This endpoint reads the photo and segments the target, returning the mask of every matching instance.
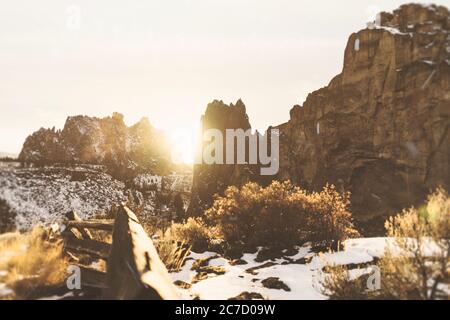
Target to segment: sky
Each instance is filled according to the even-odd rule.
[[[67,116],[81,114],[101,117],[110,115],[115,111],[121,112],[129,126],[145,115],[155,127],[165,130],[173,137],[190,137],[198,125],[200,117],[209,102],[216,99],[229,103],[241,99],[245,102],[252,127],[260,130],[289,120],[289,110],[296,104],[302,104],[308,93],[327,85],[334,76],[341,72],[345,45],[350,34],[359,31],[380,11],[391,11],[406,2],[393,0],[368,1],[364,0],[327,1],[279,0],[138,0],[130,1],[98,0],[39,0],[0,1],[0,151],[18,154],[27,135],[42,127],[62,128]],[[450,0],[440,0],[433,3],[450,6]]]

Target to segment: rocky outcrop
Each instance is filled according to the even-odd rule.
[[[403,5],[392,13],[381,13],[377,22],[350,36],[345,50],[343,72],[332,79],[328,86],[309,94],[303,105],[293,106],[288,122],[277,127],[280,131],[280,171],[273,179],[284,180],[288,179],[301,186],[311,190],[321,189],[326,183],[332,183],[342,190],[352,191],[352,209],[355,218],[366,234],[381,234],[383,219],[405,207],[422,202],[429,190],[441,185],[449,190],[450,184],[449,156],[450,152],[449,123],[450,103],[450,19],[448,9],[441,6]],[[220,174],[218,169],[213,173],[215,185],[223,185],[240,184],[244,180],[239,174]]]
[[[48,129],[42,128],[28,137],[19,156],[19,160],[26,162],[43,163],[82,163],[107,165],[116,175],[121,176],[149,171],[160,171],[165,169],[169,163],[170,155],[165,135],[160,131],[152,127],[148,119],[144,118],[130,128],[125,125],[122,114],[114,113],[112,117],[100,118],[84,116],[68,117],[62,130]]]
[[[192,194],[188,213],[191,215],[199,215],[205,209],[211,206],[214,194],[222,194],[228,185],[239,185],[245,182],[257,179],[256,170],[255,166],[250,165],[220,164],[207,165],[203,164],[196,164],[194,167],[193,177]],[[206,111],[201,118],[202,127],[202,131],[210,129],[220,129],[224,138],[224,157],[226,157],[226,129],[241,129],[246,130],[251,128],[250,124],[244,103],[239,99],[236,103],[228,105],[220,101],[215,100],[207,106]]]

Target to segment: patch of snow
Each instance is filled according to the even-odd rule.
[[[391,27],[383,26],[375,26],[374,28],[378,30],[383,30],[388,32],[394,35],[407,36],[413,37],[413,33],[411,32],[401,32],[399,29]]]
[[[425,48],[428,49],[434,46],[435,45],[435,41],[432,41],[426,45]]]
[[[420,61],[431,66],[433,66],[437,63],[431,60],[422,60]]]
[[[210,260],[209,265],[225,267],[226,272],[224,275],[212,276],[206,279],[193,284],[191,288],[187,290],[180,289],[182,297],[187,297],[198,296],[202,299],[215,299],[222,300],[237,296],[245,291],[259,293],[264,297],[268,299],[323,299],[327,298],[314,288],[314,272],[308,265],[292,264],[280,264],[285,260],[281,258],[273,261],[275,265],[269,267],[256,270],[257,274],[255,275],[245,271],[250,268],[262,265],[264,262],[256,262],[257,253],[251,254],[246,252],[241,259],[247,262],[247,264],[241,265],[231,265],[227,259],[221,257]],[[196,271],[190,270],[195,259],[206,258],[216,255],[215,253],[210,252],[203,254],[191,253],[192,260],[189,260],[180,272],[171,274],[174,280],[180,280],[189,283],[196,274]],[[260,281],[270,277],[278,277],[290,287],[291,291],[277,290],[264,287]],[[310,252],[308,247],[298,247],[299,252],[288,258],[301,258]]]
[[[101,271],[103,271],[102,268],[103,264],[101,260],[97,260],[93,262],[92,262],[90,266],[90,268]]]
[[[7,287],[6,284],[2,283],[0,283],[0,297],[2,297],[10,295],[14,293],[13,290]]]
[[[420,3],[416,3],[416,5],[418,5],[431,11],[436,11],[436,5],[428,3],[429,4]]]
[[[56,295],[42,298],[38,299],[39,300],[60,300],[64,298],[71,297],[75,296],[73,292],[69,292],[61,296]]]

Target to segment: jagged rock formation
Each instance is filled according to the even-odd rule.
[[[274,179],[284,180],[288,179],[310,190],[318,190],[328,183],[332,183],[342,190],[352,191],[352,209],[355,217],[368,235],[382,232],[382,223],[386,216],[396,213],[403,208],[423,201],[428,190],[441,185],[448,189],[450,185],[449,156],[450,152],[449,125],[450,101],[450,23],[449,10],[443,6],[403,5],[392,13],[381,13],[377,22],[350,36],[345,51],[343,71],[325,87],[310,94],[302,106],[294,106],[290,113],[290,120],[280,126],[280,171]],[[239,184],[244,180],[238,175],[221,174],[216,169],[214,184],[222,186],[222,191],[228,185]],[[198,183],[199,177],[194,175],[194,185]]]
[[[124,176],[149,171],[163,171],[169,164],[170,154],[165,135],[160,131],[152,127],[148,119],[144,118],[131,127],[126,127],[121,114],[115,112],[112,117],[100,118],[84,116],[68,117],[62,130],[48,129],[42,128],[28,137],[19,156],[19,160],[26,162],[45,163],[78,163],[101,164],[107,165],[116,176]]]
[[[194,168],[191,200],[188,213],[191,215],[198,215],[205,209],[209,207],[215,194],[220,194],[230,185],[239,185],[248,181],[257,179],[255,166],[250,165],[218,164],[209,165],[199,164],[195,164]],[[236,103],[228,105],[220,101],[215,100],[207,106],[206,113],[201,117],[202,131],[210,129],[220,129],[224,138],[224,158],[226,155],[226,143],[227,145],[225,129],[241,129],[246,130],[251,128],[250,124],[244,103],[239,99]]]

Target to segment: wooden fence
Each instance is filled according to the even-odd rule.
[[[106,261],[106,273],[85,266],[81,267],[81,279],[82,287],[101,289],[101,299],[121,299],[125,300],[140,299],[179,299],[176,290],[164,264],[160,259],[153,243],[143,228],[135,214],[123,204],[117,214],[115,220],[94,220],[82,221],[74,212],[68,215],[69,220],[65,234],[65,250],[73,259],[77,259],[76,255],[81,254]],[[112,244],[103,241],[95,240],[90,231],[94,230],[112,233]]]

